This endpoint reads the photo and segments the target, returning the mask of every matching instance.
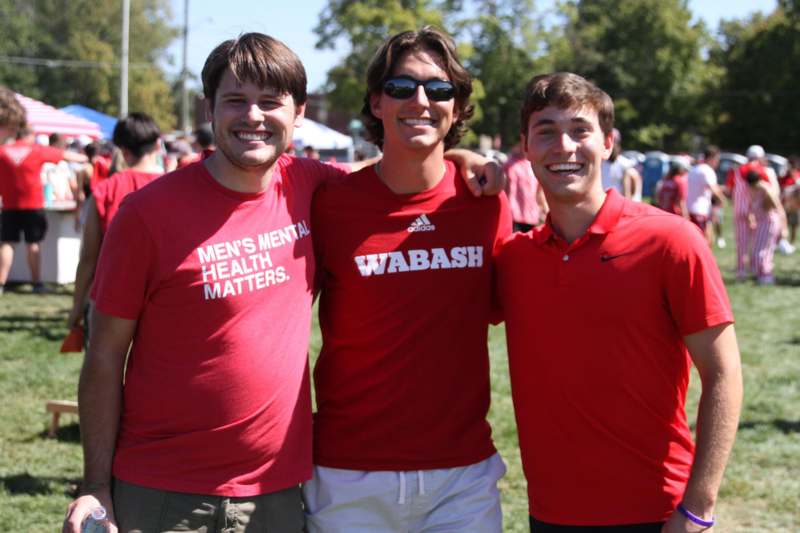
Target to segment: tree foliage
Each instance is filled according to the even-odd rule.
[[[767,17],[757,16],[747,21],[729,21],[722,25],[724,49],[716,53],[715,58],[727,72],[716,98],[721,110],[717,135],[723,145],[741,149],[752,143],[764,144],[771,151],[787,153],[796,152],[800,143],[800,133],[795,126],[800,117],[800,4],[797,0],[783,0],[780,8]]]
[[[476,15],[459,22],[459,32],[470,50],[464,54],[468,69],[481,85],[484,93],[481,102],[481,115],[473,121],[472,128],[476,133],[492,136],[499,133],[505,147],[514,144],[519,138],[519,112],[526,83],[536,73],[549,69],[543,45],[545,32],[538,21],[534,0],[484,0],[472,3]]]
[[[0,83],[28,96],[42,100],[56,107],[78,103],[115,116],[119,113],[119,62],[121,43],[121,23],[122,9],[120,0],[0,0],[0,56],[93,62],[93,67],[29,65],[0,60]],[[177,30],[168,24],[171,14],[167,0],[138,0],[131,3],[129,61],[129,110],[150,113],[162,128],[172,128],[175,124],[172,97],[165,75],[156,65],[169,44],[177,35]]]
[[[443,26],[443,12],[452,9],[452,2],[437,2],[426,0],[331,0],[320,16],[314,32],[318,35],[317,48],[334,48],[343,41],[347,41],[351,48],[350,52],[343,62],[328,71],[328,96],[332,107],[347,110],[355,114],[359,112],[363,103],[367,67],[374,54],[388,36],[403,31],[417,29],[425,25]]]
[[[365,70],[373,54],[388,35],[434,23],[451,32],[458,42],[460,57],[474,77],[476,113],[471,125],[475,133],[501,134],[506,148],[518,138],[518,109],[525,85],[532,75],[555,70],[574,71],[596,82],[615,99],[618,127],[622,130],[627,148],[672,150],[698,150],[705,141],[733,149],[758,141],[775,150],[796,151],[800,133],[784,124],[800,120],[797,83],[800,75],[800,0],[778,0],[778,8],[768,16],[757,15],[748,20],[723,22],[715,36],[700,22],[693,22],[687,0],[558,0],[556,19],[537,8],[535,0],[408,0],[376,1],[332,0],[317,20],[318,47],[350,46],[350,54],[328,72],[331,105],[357,115],[363,102]]]
[[[692,24],[690,11],[683,0],[581,0],[565,5],[565,12],[568,18],[564,34],[570,43],[568,55],[559,59],[558,69],[576,72],[594,81],[614,98],[617,112],[617,124],[633,145],[645,148],[687,149],[705,121],[699,116],[703,95],[715,84],[715,72],[707,68],[700,53],[707,34],[702,24]]]

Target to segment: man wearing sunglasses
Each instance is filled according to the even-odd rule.
[[[457,142],[473,109],[468,103],[472,80],[456,58],[452,39],[432,28],[396,34],[381,47],[369,67],[363,112],[368,133],[383,150],[383,162],[349,176],[344,182],[327,184],[317,193],[312,210],[318,278],[321,287],[320,320],[324,343],[315,370],[317,410],[314,426],[314,478],[303,487],[309,532],[415,531],[440,530],[489,533],[503,530],[497,482],[506,469],[493,445],[487,415],[490,397],[487,331],[491,313],[492,256],[495,243],[510,233],[511,219],[505,197],[473,198],[442,154]]]

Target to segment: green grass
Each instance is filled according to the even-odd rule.
[[[729,248],[716,252],[734,308],[744,369],[745,401],[737,442],[724,480],[717,509],[719,532],[797,531],[800,527],[800,470],[800,266],[800,254],[776,258],[779,286],[763,287],[732,281],[733,260],[732,240],[728,234]],[[81,355],[57,353],[71,299],[68,291],[46,296],[30,295],[29,287],[23,286],[0,297],[0,515],[0,531],[52,532],[59,529],[63,514],[81,478],[81,455],[76,418],[66,415],[56,440],[45,437],[49,418],[43,407],[46,399],[75,399]],[[525,481],[521,471],[506,363],[503,326],[489,332],[492,362],[493,404],[490,415],[497,445],[508,466],[508,475],[501,481],[506,532],[528,532]],[[698,376],[693,375],[688,408],[693,421],[699,393]],[[315,331],[311,351],[315,355],[319,348],[319,334]]]

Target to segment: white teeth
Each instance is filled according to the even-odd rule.
[[[547,165],[547,168],[552,171],[558,172],[569,171],[576,171],[582,168],[582,164],[572,163],[562,163],[558,164]]]
[[[430,119],[413,119],[409,118],[407,119],[401,119],[404,124],[416,126],[417,125],[432,125],[434,120]]]
[[[244,132],[238,132],[236,135],[239,139],[247,141],[265,141],[271,137],[271,133],[267,132],[260,133]]]

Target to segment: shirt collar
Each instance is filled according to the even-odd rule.
[[[625,203],[624,199],[619,192],[614,189],[609,189],[606,194],[606,197],[594,220],[587,230],[586,234],[603,234],[611,232],[616,226],[621,216]],[[535,233],[535,239],[537,244],[543,244],[556,236],[552,228],[550,215],[548,214],[545,224]]]

